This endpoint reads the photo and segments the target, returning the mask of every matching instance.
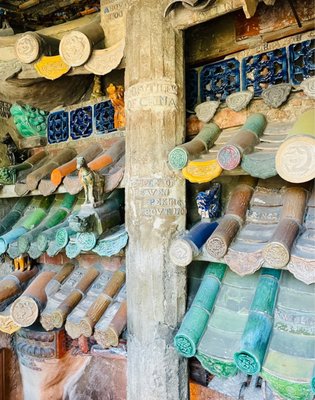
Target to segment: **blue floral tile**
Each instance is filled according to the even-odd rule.
[[[217,100],[224,101],[228,95],[235,92],[240,91],[240,74],[239,61],[233,58],[207,65],[202,68],[200,75],[200,80],[201,102],[208,100]]]
[[[189,69],[186,73],[186,77],[185,82],[186,80],[186,109],[193,112],[194,109],[197,104],[198,96],[198,73],[196,69]]]
[[[92,106],[86,106],[84,107],[78,108],[70,112],[70,135],[73,140],[89,137],[93,133],[92,118]]]
[[[69,123],[68,112],[63,110],[50,113],[47,119],[47,139],[48,143],[53,144],[67,141],[69,137]]]
[[[290,79],[292,83],[296,85],[301,83],[305,79],[309,78],[315,75],[315,39],[308,40],[295,44],[289,45],[289,52],[290,74]]]
[[[108,133],[117,129],[114,128],[114,108],[110,100],[108,100],[94,105],[94,122],[96,133],[101,134]]]
[[[286,48],[281,48],[245,58],[242,61],[242,90],[252,90],[256,96],[259,96],[264,89],[271,85],[288,82],[288,65],[286,53]]]

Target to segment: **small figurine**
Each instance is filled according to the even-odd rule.
[[[116,87],[115,85],[111,84],[106,89],[115,111],[114,116],[114,126],[116,129],[125,128],[125,114],[124,95],[124,91],[123,86],[119,85]]]
[[[213,183],[209,189],[204,192],[199,192],[196,197],[196,201],[198,209],[198,212],[201,216],[201,218],[206,218],[215,219],[219,217],[221,213],[221,203],[220,205],[221,197],[221,183]]]
[[[6,12],[4,9],[0,9],[0,36],[10,36],[14,35],[14,32],[9,23],[6,17]]]
[[[97,99],[104,96],[104,93],[102,92],[101,83],[101,78],[99,75],[95,75],[94,78],[94,83],[92,93],[90,98],[93,99]]]
[[[24,272],[25,270],[30,271],[32,267],[32,262],[28,254],[23,254],[18,257],[14,259],[14,270],[16,271],[18,270]]]
[[[84,204],[93,206],[91,207],[96,207],[102,204],[105,184],[105,180],[103,176],[96,172],[92,170],[88,167],[84,157],[77,157],[77,168],[79,171],[79,178],[85,192],[85,200]]]

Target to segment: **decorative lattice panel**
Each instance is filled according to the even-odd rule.
[[[112,105],[111,101],[108,100],[94,105],[94,121],[96,133],[101,134],[107,133],[112,131],[115,130],[114,125],[114,109]]]
[[[236,92],[240,90],[240,67],[239,63],[240,62],[233,58],[226,60],[207,65],[202,68],[200,74],[200,80],[201,102],[208,100],[206,99],[215,100],[224,100],[230,94]]]
[[[288,65],[286,53],[286,48],[281,48],[275,50],[244,58],[241,65],[242,71],[242,90],[252,90],[256,96],[259,96],[264,89],[271,85],[288,82]]]
[[[62,111],[57,111],[49,114],[47,121],[47,141],[51,144],[63,142],[67,141],[69,137],[69,119],[68,112],[61,110]]]
[[[291,82],[296,85],[301,83],[305,79],[306,79],[315,75],[315,39],[307,40],[300,43],[290,45],[289,48],[290,77]]]
[[[92,106],[85,106],[87,107],[78,108],[70,112],[70,135],[73,140],[75,140],[88,137],[92,134],[93,130],[92,121]]]

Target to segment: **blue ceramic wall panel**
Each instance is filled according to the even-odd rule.
[[[303,80],[315,75],[315,39],[307,40],[300,43],[290,45],[289,48],[290,77],[292,84],[296,85],[300,84]]]
[[[92,116],[92,106],[85,106],[87,107],[78,108],[70,112],[70,135],[73,140],[77,140],[83,138],[89,137],[93,133]]]
[[[189,69],[186,73],[186,80],[185,78],[186,86],[186,110],[189,111],[193,112],[198,100],[198,71],[195,69]]]
[[[68,112],[63,110],[50,113],[47,119],[47,140],[49,144],[53,144],[67,141],[69,137],[69,119]]]
[[[225,60],[204,66],[201,71],[200,76],[200,81],[201,101],[203,102],[207,100],[208,97],[211,100],[218,100],[222,101],[226,99],[227,96],[235,92],[240,91],[240,67],[239,63],[240,62],[233,58],[231,59]]]
[[[244,58],[241,65],[242,71],[242,90],[253,90],[255,95],[258,96],[261,94],[262,90],[271,85],[288,82],[288,65],[286,53],[286,48],[281,48],[275,50]]]
[[[94,105],[94,122],[95,130],[97,134],[102,134],[111,132],[115,130],[114,125],[114,108],[110,100],[102,102],[101,102]]]

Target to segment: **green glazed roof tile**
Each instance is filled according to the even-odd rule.
[[[237,371],[234,360],[235,354],[240,351],[242,340],[248,320],[250,310],[265,318],[266,322],[274,320],[271,334],[262,363],[261,375],[266,379],[275,392],[287,400],[311,400],[311,384],[315,362],[315,285],[307,285],[295,279],[289,271],[283,271],[279,281],[278,297],[275,298],[275,308],[271,307],[268,313],[259,311],[255,305],[260,298],[271,304],[265,294],[265,276],[272,280],[274,271],[279,278],[279,271],[264,269],[252,275],[241,277],[230,270],[227,270],[222,282],[212,313],[208,321],[207,326],[197,346],[196,356],[205,368],[211,373],[221,377],[233,376]],[[253,332],[260,327],[259,317],[253,327]],[[254,339],[252,351],[257,354],[255,343],[261,343]],[[252,303],[255,297],[257,302]],[[256,292],[257,287],[261,289]]]
[[[269,351],[263,366],[263,370],[273,375],[291,382],[295,382],[304,383],[309,382],[312,372],[314,364],[314,359],[306,359],[302,357],[290,356],[286,354],[269,349]]]

